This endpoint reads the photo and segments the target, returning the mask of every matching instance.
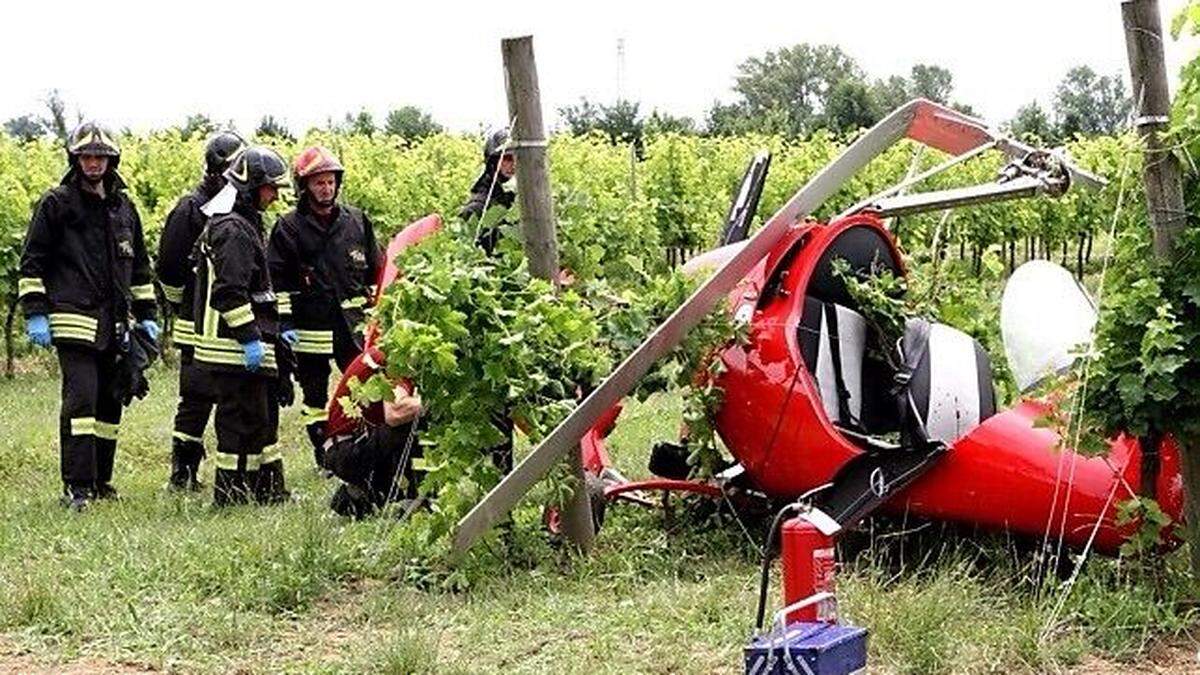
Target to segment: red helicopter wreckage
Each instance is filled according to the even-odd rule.
[[[804,498],[806,518],[830,538],[877,511],[961,523],[1033,537],[1053,537],[1076,549],[1087,547],[1113,556],[1137,525],[1117,523],[1117,505],[1138,494],[1151,493],[1174,522],[1181,518],[1183,496],[1178,450],[1169,438],[1148,452],[1126,434],[1111,440],[1108,456],[1085,456],[1068,447],[1057,432],[1038,423],[1056,403],[1033,398],[997,411],[988,356],[976,341],[953,327],[910,319],[898,348],[902,366],[896,371],[876,355],[866,321],[833,265],[842,259],[860,276],[884,268],[899,276],[906,270],[885,218],[1043,195],[1056,198],[1075,186],[1096,189],[1104,182],[1073,165],[1063,156],[1035,149],[999,134],[980,121],[927,100],[913,100],[873,126],[816,175],[752,236],[746,238],[770,162],[766,152],[754,157],[731,207],[720,245],[684,266],[708,279],[461,521],[454,544],[462,552],[499,519],[568,452],[580,452],[591,484],[602,483],[604,498],[643,501],[647,491],[678,490],[719,498],[733,490],[754,493],[778,503]],[[659,358],[723,298],[728,298],[735,320],[747,324],[749,341],[722,351],[724,401],[715,418],[717,432],[737,463],[711,480],[689,480],[678,474],[631,482],[612,467],[604,443],[621,410],[620,401]],[[1044,376],[1070,364],[1074,347],[1088,341],[1097,316],[1095,306],[1070,274],[1054,264],[1036,260],[1017,269],[1006,286],[1000,315],[1009,365],[1023,392]],[[868,162],[904,137],[949,154],[950,158],[852,206],[825,224],[808,217]],[[995,183],[906,195],[911,186],[993,149],[1010,159]],[[337,403],[352,377],[364,378],[384,364],[372,326],[365,351],[345,374],[329,410],[331,434],[353,426]],[[396,278],[395,255],[441,228],[436,214],[413,223],[391,241],[379,291]]]

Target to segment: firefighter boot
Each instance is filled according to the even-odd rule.
[[[342,483],[331,497],[330,508],[339,515],[359,520],[373,514],[376,508],[368,493],[360,487],[347,483]]]
[[[285,503],[290,500],[291,495],[285,486],[285,479],[282,459],[277,459],[261,466],[258,472],[255,487],[255,500],[260,504],[267,505]]]
[[[85,510],[90,502],[94,497],[94,493],[91,488],[77,485],[70,485],[64,485],[64,491],[59,503],[67,509],[77,513]]]
[[[175,438],[173,442],[169,486],[173,489],[181,490],[198,491],[203,487],[199,480],[199,467],[204,454],[203,445],[194,441]]]
[[[257,471],[251,471],[217,468],[214,476],[213,493],[213,506],[221,507],[244,504],[248,503],[252,492],[252,488],[257,480]]]

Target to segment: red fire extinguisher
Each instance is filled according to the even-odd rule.
[[[832,536],[823,533],[810,519],[806,513],[783,523],[782,529],[782,556],[784,605],[788,606],[820,593],[830,593],[827,598],[802,608],[794,610],[786,617],[788,623],[797,621],[837,623],[836,599],[833,595],[835,588],[835,551]]]

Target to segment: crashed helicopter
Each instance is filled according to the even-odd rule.
[[[1037,537],[1054,536],[1070,546],[1114,555],[1137,525],[1117,522],[1117,504],[1149,492],[1175,522],[1180,518],[1183,498],[1178,449],[1170,438],[1148,449],[1126,434],[1110,440],[1107,456],[1086,456],[1069,447],[1059,433],[1038,422],[1058,403],[1030,397],[1005,410],[997,409],[988,355],[974,339],[951,326],[910,319],[898,344],[899,368],[882,359],[867,321],[833,264],[840,260],[861,277],[884,269],[899,277],[907,272],[886,218],[1006,200],[1059,196],[1074,188],[1096,189],[1104,183],[1061,155],[1031,148],[958,111],[919,98],[897,109],[857,139],[806,184],[752,236],[747,235],[769,165],[769,155],[756,156],[735,196],[719,247],[690,261],[685,268],[708,277],[700,287],[463,518],[454,539],[455,549],[465,551],[568,452],[581,452],[585,470],[606,499],[634,499],[651,490],[680,490],[719,498],[734,489],[779,503],[807,496],[810,519],[833,537],[875,513],[900,513]],[[712,479],[694,480],[675,474],[630,482],[610,465],[604,442],[620,414],[620,401],[659,358],[678,344],[684,334],[727,297],[735,320],[746,325],[749,340],[722,350],[724,401],[715,418],[717,432],[737,463]],[[1097,310],[1070,274],[1051,263],[1036,261],[1022,266],[1009,280],[1000,314],[1008,362],[1022,391],[1071,362],[1073,347],[1089,339]],[[949,154],[949,159],[855,204],[826,223],[809,216],[873,158],[904,137]],[[989,151],[1000,151],[1009,161],[995,182],[929,192],[905,192],[926,179]],[[389,247],[388,258],[440,228],[440,219],[431,215],[401,232]],[[357,365],[346,372],[361,377],[381,367],[383,357],[371,338]],[[390,263],[379,288],[398,273]],[[330,407],[331,430],[342,411]]]

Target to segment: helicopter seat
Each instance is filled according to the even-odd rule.
[[[914,436],[913,440],[950,445],[997,412],[990,361],[982,345],[972,337],[950,326],[917,319],[909,319],[899,348],[903,366],[895,379],[900,386],[898,394],[903,418],[902,432]]]
[[[866,319],[854,310],[839,304],[823,302],[809,295],[806,299],[798,334],[803,358],[817,385],[818,392],[827,418],[836,425],[860,430],[863,410],[863,370],[868,331]]]

